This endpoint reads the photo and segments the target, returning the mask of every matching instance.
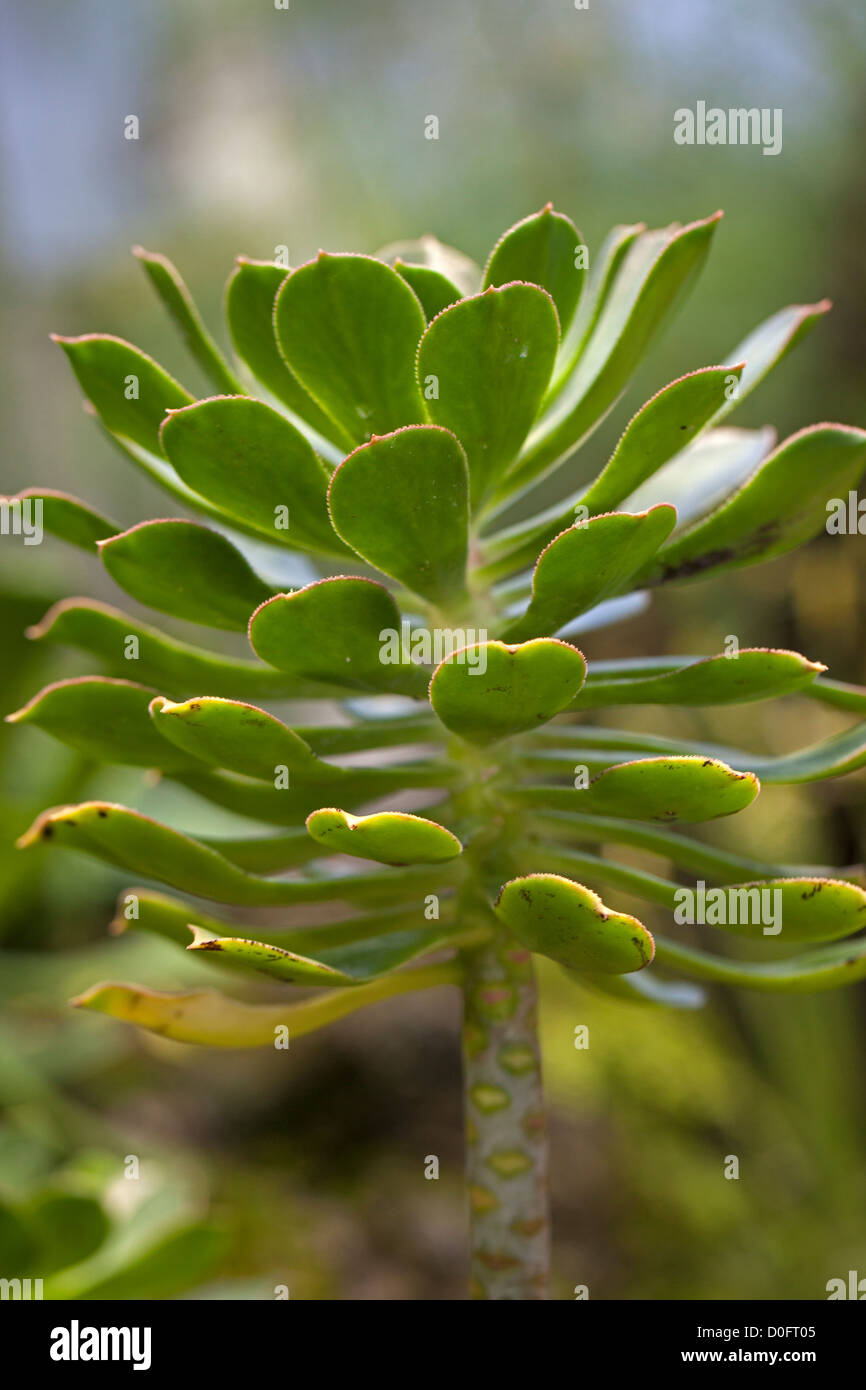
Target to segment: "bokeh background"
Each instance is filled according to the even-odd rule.
[[[237,253],[268,259],[285,244],[295,265],[318,250],[363,250],[430,231],[481,259],[506,226],[550,200],[575,219],[592,251],[613,222],[688,220],[726,209],[699,285],[587,452],[598,466],[639,403],[684,370],[720,361],[750,328],[782,305],[832,296],[836,309],[737,414],[737,425],[775,424],[782,435],[819,419],[863,424],[865,14],[858,0],[591,0],[587,11],[566,0],[293,0],[285,11],[261,0],[34,0],[6,11],[0,70],[3,493],[37,483],[68,488],[123,524],[178,511],[104,441],[81,411],[78,388],[48,333],[115,332],[147,350],[192,389],[205,393],[128,248],[139,242],[177,262],[213,330],[220,331],[221,291]],[[92,794],[122,800],[191,829],[213,828],[213,812],[126,771],[90,766],[34,729],[0,730],[0,1107],[0,1275],[45,1274],[57,1296],[267,1298],[282,1284],[298,1299],[444,1299],[462,1297],[465,1253],[456,1003],[436,994],[363,1013],[280,1054],[202,1054],[66,1010],[66,997],[100,977],[131,978],[166,988],[188,982],[194,967],[160,942],[106,938],[120,877],[82,858],[18,856],[9,846],[41,807]],[[616,1005],[580,993],[553,971],[544,974],[544,1050],[552,1114],[556,1296],[586,1283],[592,1298],[822,1298],[827,1279],[866,1269],[864,989],[782,1001],[730,991],[694,1015]],[[844,680],[865,681],[863,538],[822,536],[802,552],[742,573],[665,592],[649,614],[585,638],[587,657],[719,651],[725,639],[799,649]],[[115,597],[97,562],[52,543],[30,548],[0,540],[1,712],[13,711],[45,681],[83,672],[80,657],[27,642],[21,632],[63,593]],[[862,858],[863,775],[805,790],[774,788],[714,836],[768,856],[848,864]],[[835,731],[836,712],[794,700],[773,707],[635,716],[646,727],[779,752]],[[768,158],[756,147],[676,147],[672,112],[701,98],[710,105],[783,108],[783,153]],[[574,1050],[574,1027],[590,1025],[590,1051]],[[140,140],[122,138],[126,115],[139,116]],[[213,634],[175,623],[179,636],[212,642]],[[426,1156],[439,1156],[440,1180],[424,1180]],[[740,1180],[724,1179],[726,1156],[740,1158]],[[423,138],[429,114],[439,117],[439,141]]]

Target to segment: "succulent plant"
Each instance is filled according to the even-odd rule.
[[[766,785],[840,776],[866,763],[866,691],[826,678],[823,666],[791,651],[760,648],[685,658],[640,657],[588,664],[572,638],[637,609],[655,589],[769,560],[823,529],[827,497],[855,486],[866,459],[866,432],[839,424],[814,425],[773,446],[772,431],[731,429],[726,417],[822,316],[828,304],[787,307],[759,326],[724,361],[674,380],[639,409],[593,482],[575,456],[617,400],[707,253],[719,216],[655,231],[617,226],[591,262],[575,225],[549,206],[505,232],[484,269],[430,237],[370,255],[324,254],[296,269],[240,258],[227,287],[233,366],[210,337],[176,268],[160,255],[135,253],[218,395],[199,401],[149,357],[116,336],[58,338],[99,423],[117,447],[198,519],[152,519],[123,530],[73,496],[35,488],[49,533],[96,553],[121,589],[162,614],[250,637],[248,658],[184,642],[97,600],[64,599],[30,635],[97,657],[102,673],[54,683],[13,716],[105,761],[148,767],[202,799],[255,822],[248,836],[195,839],[123,806],[97,801],[45,811],[20,842],[77,849],[184,896],[136,888],[122,894],[117,925],[157,933],[198,954],[225,988],[159,993],[130,984],[98,984],[75,1003],[180,1041],[221,1047],[278,1046],[392,995],[448,985],[462,991],[473,1296],[514,1300],[546,1297],[549,1259],[545,1139],[532,956],[549,956],[579,985],[628,1000],[694,1006],[703,980],[778,992],[830,988],[866,977],[865,905],[865,889],[829,868],[760,862],[670,828],[743,811]],[[859,714],[862,722],[820,744],[778,757],[596,725],[593,714],[620,705],[721,706],[794,694]],[[773,961],[718,955],[656,935],[598,895],[621,891],[674,913],[687,881],[745,904],[773,895],[773,927],[747,911],[723,923],[727,934],[791,942]],[[671,877],[640,871],[617,858],[623,846],[658,854]],[[272,572],[307,580],[280,588],[256,571],[267,544]],[[188,898],[227,905],[227,919],[211,916]],[[538,512],[539,483],[562,500]],[[307,905],[324,905],[329,920],[313,926]],[[272,985],[266,1001],[249,994],[262,977]],[[297,985],[319,991],[293,1001]]]

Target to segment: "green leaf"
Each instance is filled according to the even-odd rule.
[[[403,262],[398,258],[393,265],[394,270],[403,278],[413,291],[421,304],[428,322],[444,309],[461,299],[461,292],[443,273],[428,266]]]
[[[93,801],[45,811],[18,841],[19,848],[30,848],[41,842],[78,850],[124,870],[149,877],[185,892],[239,906],[259,906],[354,899],[368,891],[381,902],[416,884],[420,887],[428,880],[411,872],[286,881],[268,879],[245,873],[214,850],[199,841],[125,807],[106,802]]]
[[[329,688],[287,677],[254,661],[233,658],[172,638],[118,610],[94,600],[68,599],[53,605],[40,623],[26,630],[30,639],[73,646],[103,658],[114,671],[133,672],[143,681],[181,693],[192,693],[203,688],[216,693],[255,697],[313,697],[333,693]]]
[[[512,646],[499,642],[479,643],[451,655],[437,667],[430,685],[430,701],[439,720],[453,732],[473,743],[485,745],[540,725],[568,706],[583,683],[586,671],[585,659],[578,649],[560,640],[543,638]]]
[[[158,692],[130,681],[90,676],[65,680],[46,686],[22,708],[6,717],[7,722],[34,725],[88,756],[104,761],[156,768],[166,771],[196,766],[196,759],[175,749],[161,737],[148,717],[148,706]]]
[[[468,478],[466,458],[458,440],[447,430],[433,425],[408,426],[360,447],[335,470],[327,497],[334,529],[364,560],[437,605],[464,592],[468,541]]]
[[[434,236],[428,234],[416,239],[392,243],[376,252],[376,258],[397,269],[399,262],[412,268],[428,268],[440,274],[453,284],[461,296],[472,295],[481,288],[482,268],[464,253],[440,241]]]
[[[513,462],[539,408],[551,374],[558,343],[558,321],[551,297],[534,285],[512,284],[496,290],[492,287],[443,311],[428,327],[418,349],[417,369],[432,421],[454,431],[466,452],[470,472],[472,504],[475,509],[489,488]]]
[[[531,600],[525,612],[507,625],[503,635],[507,641],[518,641],[555,632],[579,615],[608,597],[621,591],[631,575],[645,564],[672,531],[677,515],[673,508],[660,506],[642,514],[609,513],[578,524],[563,532],[542,551],[533,574]]]
[[[677,508],[677,531],[681,530],[718,506],[736,491],[761,465],[776,443],[776,431],[770,427],[758,430],[745,430],[724,427],[707,431],[658,470],[629,497],[627,505],[636,510],[666,501]]]
[[[137,245],[132,252],[139,260],[165,306],[182,334],[188,349],[206,376],[214,383],[218,390],[234,394],[243,391],[243,387],[207,331],[186,285],[173,263],[163,255],[149,252]]]
[[[582,709],[621,704],[673,704],[703,706],[716,706],[775,698],[797,691],[810,684],[825,667],[791,651],[761,648],[742,648],[734,655],[722,654],[699,660],[663,674],[632,679],[587,682],[572,707]]]
[[[200,524],[177,518],[140,523],[100,544],[100,555],[109,574],[121,588],[141,603],[173,616],[222,629],[245,631],[251,614],[272,595],[272,589],[255,574],[241,554],[224,536]]]
[[[278,347],[274,325],[274,308],[277,295],[289,272],[271,262],[262,262],[240,257],[226,287],[226,311],[229,330],[235,350],[261,384],[296,417],[344,452],[353,442],[312,398],[289,368]]]
[[[52,489],[35,487],[26,489],[12,497],[0,498],[0,502],[10,505],[41,502],[41,525],[44,530],[62,540],[92,552],[99,541],[116,533],[118,526],[72,495]],[[25,505],[24,511],[25,517],[28,513]]]
[[[585,272],[582,266],[576,264],[578,250],[582,245],[581,235],[569,218],[553,210],[553,203],[548,203],[541,211],[522,220],[509,229],[496,244],[485,267],[483,287],[502,286],[514,281],[526,282],[540,286],[550,294],[556,307],[562,334],[568,329],[579,301]]]
[[[846,881],[807,877],[772,879],[727,886],[723,889],[706,890],[705,917],[708,925],[715,926],[729,934],[759,939],[768,934],[786,941],[801,943],[830,941],[849,936],[866,926],[866,890]],[[711,894],[716,894],[715,907],[711,906]],[[715,915],[722,917],[719,921],[712,920]]]
[[[624,389],[651,341],[689,280],[693,279],[705,259],[720,213],[687,226],[639,236],[630,247],[591,336],[581,353],[573,374],[529,438],[520,461],[499,492],[505,495],[544,473],[571,453],[601,420]]]
[[[778,961],[755,963],[716,957],[702,951],[656,937],[657,961],[664,966],[670,966],[699,979],[768,992],[789,993],[813,992],[848,985],[866,978],[866,937],[839,943]]]
[[[258,655],[269,664],[292,674],[349,688],[423,696],[428,681],[424,671],[408,662],[388,660],[387,633],[401,633],[401,615],[393,598],[385,588],[374,581],[355,577],[339,577],[317,581],[296,591],[270,599],[254,613],[249,625],[250,642]]]
[[[186,765],[205,763],[226,768],[244,775],[273,783],[278,769],[284,765],[299,780],[320,783],[341,778],[341,770],[317,758],[303,738],[274,716],[248,703],[207,696],[176,704],[158,695],[150,704],[150,714],[159,736],[187,753]]]
[[[212,398],[169,414],[160,432],[163,449],[182,480],[228,515],[241,518],[270,540],[297,548],[341,556],[349,553],[330,525],[327,507],[328,474],[304,436],[280,414],[264,403],[243,396]]]
[[[247,1004],[210,990],[160,994],[134,985],[114,984],[99,985],[72,1001],[74,1005],[130,1022],[176,1041],[223,1047],[274,1046],[275,1039],[287,1030],[289,1039],[301,1037],[371,1004],[399,994],[460,982],[460,968],[450,963],[387,975],[357,989],[325,993],[293,1005]]]
[[[133,441],[159,456],[159,427],[167,410],[192,403],[192,396],[149,357],[124,340],[105,334],[91,334],[73,338],[65,338],[55,334],[51,338],[63,348],[84,392],[109,430]]]
[[[443,826],[421,816],[394,812],[380,812],[366,816],[354,816],[338,808],[320,808],[307,817],[306,826],[311,837],[331,852],[345,854],[392,865],[439,863],[460,856],[463,848],[459,839]]]
[[[275,321],[278,344],[292,371],[319,404],[355,443],[363,443],[374,434],[385,434],[401,426],[425,421],[424,404],[413,375],[415,352],[426,321],[420,304],[408,285],[391,268],[370,257],[358,255],[329,255],[321,251],[318,258],[292,272],[277,296]]]
[[[717,423],[738,406],[777,364],[783,360],[787,355],[832,307],[832,301],[825,299],[815,304],[790,306],[779,311],[763,322],[737,345],[728,358],[733,361],[744,361],[746,365],[738,392],[724,401],[713,421]]]
[[[630,973],[642,969],[652,960],[654,951],[653,938],[640,921],[630,915],[617,913],[608,908],[594,892],[571,880],[552,874],[533,874],[512,880],[503,887],[495,905],[496,914],[527,948],[574,970],[613,975]]]
[[[755,475],[729,500],[665,547],[640,578],[650,585],[762,562],[791,550],[823,529],[827,520],[827,498],[836,495],[846,496],[848,489],[855,487],[866,461],[866,431],[842,425],[816,425],[791,436],[773,452]]]
[[[579,811],[586,814],[622,816],[630,819],[698,822],[732,814],[745,808],[758,796],[759,784],[754,774],[735,771],[723,762],[710,758],[672,756],[642,759],[615,765],[604,771],[584,788],[543,787],[515,788],[507,793],[507,799],[516,806],[529,805]]]
[[[109,1230],[109,1221],[99,1201],[94,1198],[74,1193],[48,1190],[41,1192],[26,1210],[27,1223],[40,1247],[33,1267],[43,1279],[66,1267],[79,1264],[93,1254],[102,1244]]]

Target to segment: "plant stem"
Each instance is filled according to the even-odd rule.
[[[464,1018],[463,1043],[468,1185],[471,1233],[471,1293],[473,1298],[501,1300],[540,1300],[548,1297],[549,1233],[546,1138],[537,1025],[537,995],[531,954],[504,932],[476,950],[464,952]]]

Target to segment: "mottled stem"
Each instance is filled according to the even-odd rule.
[[[467,1155],[467,1175],[471,1230],[471,1293],[473,1298],[503,1300],[540,1300],[548,1297],[549,1233],[546,1138],[537,1025],[537,995],[531,954],[509,936],[500,935],[481,948],[465,954],[463,1054]]]

